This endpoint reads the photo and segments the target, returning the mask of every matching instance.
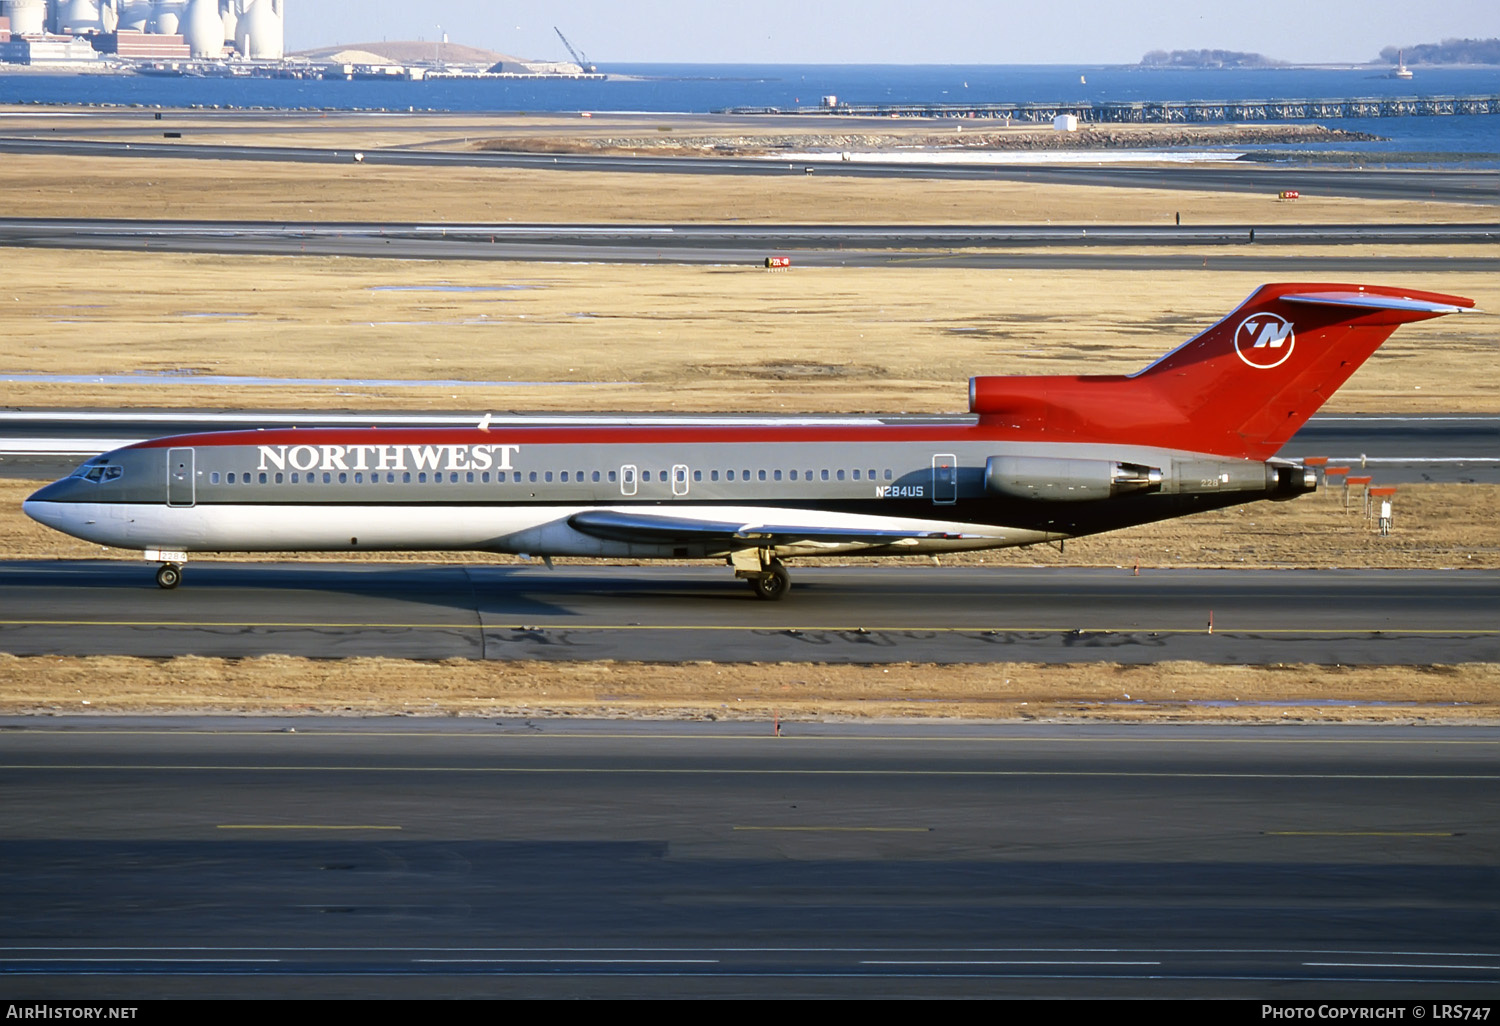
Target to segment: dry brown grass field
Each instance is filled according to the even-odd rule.
[[[197,657],[167,659],[19,657],[0,654],[0,715],[150,713],[391,715],[729,720],[743,722],[747,732],[771,735],[774,722],[887,717],[942,719],[1276,723],[1318,722],[1485,723],[1500,717],[1500,667],[1485,664],[1421,667],[1216,666],[1171,662],[1140,666],[1112,664],[1027,664],[848,666],[783,662],[748,665],[446,661],[420,662],[375,659],[313,660],[274,656],[237,660]]]
[[[790,268],[547,264],[32,250],[11,250],[0,298],[0,371],[79,375],[142,375],[140,384],[6,384],[9,405],[199,406],[383,409],[831,412],[963,411],[970,374],[1116,373],[1136,370],[1227,313],[1266,276],[1213,269],[1218,252],[1204,254],[1205,269],[1170,272],[995,270],[909,266],[873,268]],[[1494,317],[1464,315],[1402,328],[1333,399],[1329,412],[1500,411],[1500,377],[1483,371],[1497,358]],[[496,381],[488,387],[234,386],[152,383],[151,374],[178,373],[280,378]],[[1483,273],[1404,273],[1396,269],[1361,279],[1468,295],[1483,308],[1500,311],[1500,279]]]

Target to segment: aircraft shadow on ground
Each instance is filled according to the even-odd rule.
[[[180,588],[165,593],[155,585],[153,564],[100,560],[0,563],[6,598],[0,598],[0,618],[45,613],[49,595],[85,593],[95,597],[99,606],[152,618],[175,612],[212,618],[211,607],[220,603],[225,592],[263,596],[247,604],[263,614],[305,615],[308,600],[320,594],[349,610],[351,618],[401,620],[401,608],[415,605],[447,608],[490,617],[571,618],[588,615],[579,603],[592,607],[647,604],[659,610],[718,601],[760,607],[746,586],[725,575],[686,580],[675,574],[663,579],[658,567],[597,568],[571,567],[554,572],[538,567],[475,564],[387,564],[235,563],[207,561],[186,564]],[[283,592],[286,602],[267,607],[267,596]],[[324,606],[318,619],[338,618]]]

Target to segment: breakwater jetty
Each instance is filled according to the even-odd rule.
[[[1058,117],[1072,115],[1081,123],[1194,123],[1493,114],[1500,114],[1500,95],[1475,96],[1370,97],[1309,99],[1148,101],[1060,103],[989,103],[853,104],[835,100],[816,107],[734,107],[715,112],[729,114],[793,114],[877,117],[972,118],[1003,120],[1012,123],[1051,123]]]

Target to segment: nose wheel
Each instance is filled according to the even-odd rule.
[[[159,587],[166,590],[176,589],[181,580],[182,568],[175,564],[168,563],[159,567],[156,573],[156,581]]]

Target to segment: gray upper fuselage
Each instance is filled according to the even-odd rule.
[[[893,516],[938,517],[1071,534],[1089,533],[1252,499],[1264,490],[1264,466],[1257,462],[1137,446],[1007,440],[1000,431],[970,422],[938,425],[781,426],[771,422],[759,425],[643,427],[634,426],[467,429],[331,429],[222,432],[153,440],[97,456],[75,474],[36,492],[31,501],[199,506],[626,505],[720,504],[810,508]],[[1151,493],[1072,502],[1028,501],[986,489],[986,464],[992,457],[1015,456],[1123,462],[1163,469],[1163,484]]]

